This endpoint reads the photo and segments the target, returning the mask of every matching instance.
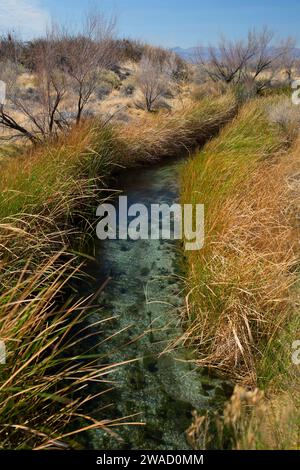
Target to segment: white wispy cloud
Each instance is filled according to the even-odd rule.
[[[50,22],[50,14],[44,9],[42,7],[39,0],[0,0],[0,29],[1,33],[8,31],[15,31],[25,37],[31,37],[39,35],[43,33]]]

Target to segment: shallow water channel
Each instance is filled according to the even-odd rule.
[[[93,275],[100,281],[110,276],[110,281],[97,300],[102,308],[93,312],[93,322],[109,317],[115,317],[105,324],[105,336],[112,336],[98,346],[106,356],[105,363],[118,363],[135,359],[136,361],[119,367],[109,376],[115,389],[107,395],[107,416],[116,418],[136,415],[128,420],[145,424],[138,426],[123,426],[115,430],[122,440],[118,440],[102,431],[93,431],[89,439],[89,446],[95,449],[189,449],[185,433],[192,420],[192,411],[196,409],[203,413],[209,408],[214,407],[218,396],[222,395],[222,383],[216,379],[209,378],[193,365],[193,353],[180,345],[174,346],[178,337],[182,334],[181,324],[181,316],[184,306],[184,284],[181,269],[183,254],[177,241],[171,240],[108,240],[98,243],[98,252],[99,270],[94,269]],[[122,173],[118,182],[119,187],[128,198],[128,204],[143,203],[148,207],[152,203],[159,204],[164,203],[171,204],[178,201],[179,193],[178,173],[182,160],[171,161]],[[99,413],[99,418],[103,418],[103,409]]]

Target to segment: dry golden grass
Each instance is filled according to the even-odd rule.
[[[191,426],[187,429],[187,437],[192,447],[196,450],[215,448],[229,448],[235,450],[300,450],[299,405],[299,401],[287,391],[271,398],[257,388],[250,390],[237,385],[230,399],[225,405],[222,415],[214,416],[208,413],[202,416],[195,412]],[[299,392],[298,387],[293,393]]]
[[[292,208],[295,200],[291,197],[289,174],[296,163],[287,151],[286,145],[289,136],[281,129],[268,121],[266,109],[271,100],[262,100],[247,104],[233,123],[228,125],[217,139],[211,143],[184,168],[182,198],[183,202],[205,203],[206,212],[205,233],[205,246],[202,251],[188,253],[190,293],[187,297],[188,314],[186,340],[193,341],[199,347],[199,364],[214,367],[245,385],[254,386],[257,382],[258,367],[273,339],[279,335],[293,313],[295,299],[293,290],[297,277],[294,271],[299,260],[298,239],[299,234]]]
[[[223,125],[233,117],[237,111],[235,99],[230,93],[221,97],[214,99],[208,98],[198,102],[191,102],[182,109],[174,113],[162,112],[155,114],[148,114],[138,121],[126,126],[121,127],[119,133],[119,137],[121,141],[125,146],[127,154],[122,155],[122,161],[127,167],[138,162],[149,162],[162,158],[176,156],[191,150],[197,145],[202,144],[213,136],[220,128]]]
[[[244,386],[237,385],[230,400],[225,406],[223,416],[195,415],[187,434],[194,448],[212,447],[242,449],[300,449],[300,437],[299,366],[292,363],[292,343],[300,337],[299,295],[299,243],[300,179],[299,175],[300,153],[300,136],[289,146],[295,135],[295,122],[274,123],[269,109],[282,109],[286,101],[276,98],[253,102],[246,105],[234,121],[192,161],[185,166],[183,177],[183,201],[206,202],[206,243],[203,251],[188,255],[190,292],[187,297],[187,331],[185,339],[199,346],[199,364],[214,368]],[[211,428],[216,434],[212,440]]]

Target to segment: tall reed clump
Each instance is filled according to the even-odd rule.
[[[1,340],[5,341],[7,357],[5,365],[1,365],[0,396],[1,421],[0,426],[0,444],[2,449],[66,449],[72,447],[80,447],[74,437],[87,429],[99,428],[111,433],[110,428],[117,425],[121,421],[96,420],[84,415],[84,408],[93,396],[92,384],[98,381],[102,395],[112,387],[108,375],[119,365],[113,364],[101,365],[91,352],[87,355],[76,351],[80,351],[80,346],[91,333],[93,325],[87,326],[84,320],[89,312],[87,304],[80,301],[57,305],[57,295],[64,293],[64,288],[70,277],[76,275],[76,271],[69,268],[73,260],[69,257],[65,264],[57,263],[59,258],[64,253],[57,253],[36,267],[34,273],[29,266],[13,278],[12,286],[0,295]],[[102,328],[106,320],[104,315]],[[76,334],[72,331],[76,325]]]
[[[276,373],[276,354],[271,344],[282,334],[294,313],[295,267],[299,259],[297,235],[288,175],[290,171],[291,157],[287,151],[293,132],[270,119],[269,112],[270,106],[276,106],[280,98],[263,98],[247,103],[240,111],[237,117],[222,132],[191,160],[184,165],[182,171],[182,203],[201,203],[205,205],[205,244],[203,250],[186,253],[189,276],[188,280],[189,292],[187,296],[186,332],[185,339],[196,344],[199,352],[199,364],[214,367],[245,386],[263,385],[263,379]],[[262,364],[268,359],[272,371],[262,370]],[[269,354],[272,349],[271,361]]]
[[[89,392],[90,384],[96,381],[103,382],[103,392],[112,385],[105,386],[106,376],[114,366],[99,366],[94,358],[87,357],[84,361],[74,347],[84,341],[90,330],[82,325],[83,318],[89,311],[86,302],[63,301],[70,288],[69,281],[79,275],[79,258],[70,251],[71,245],[77,247],[84,236],[83,229],[85,220],[91,209],[91,202],[96,197],[103,179],[107,175],[112,141],[110,131],[99,126],[89,124],[75,130],[55,143],[48,143],[43,147],[30,150],[20,157],[4,162],[2,174],[0,200],[1,289],[0,296],[0,339],[6,343],[6,364],[0,366],[0,447],[5,448],[64,448],[72,442],[72,436],[86,427],[109,428],[108,421],[98,422],[82,416],[82,406],[90,399]],[[70,334],[75,326],[83,332],[75,338]]]
[[[217,369],[242,385],[237,385],[230,400],[225,406],[223,414],[200,416],[196,414],[187,434],[193,448],[276,449],[299,449],[300,401],[299,366],[292,362],[292,344],[300,335],[299,298],[299,222],[300,193],[299,176],[300,146],[296,131],[298,118],[292,109],[282,117],[282,109],[286,109],[286,103],[276,97],[247,103],[233,122],[193,160],[184,166],[182,185],[183,201],[204,202],[206,209],[206,236],[204,250],[187,254],[189,273],[189,292],[187,296],[186,340],[198,345],[199,363]]]
[[[107,195],[109,177],[115,170],[142,162],[148,163],[160,156],[172,155],[181,149],[187,149],[217,130],[234,113],[234,103],[224,98],[210,105],[206,102],[199,103],[179,116],[154,116],[141,123],[141,130],[136,123],[127,128],[105,125],[98,122],[87,122],[75,128],[55,142],[47,142],[42,146],[30,149],[18,157],[1,161],[0,204],[0,243],[1,249],[0,268],[0,339],[5,342],[7,355],[6,364],[0,366],[0,447],[5,448],[63,448],[74,445],[73,437],[83,429],[99,427],[108,432],[121,422],[96,421],[83,414],[84,404],[94,397],[89,384],[100,383],[99,390],[100,395],[110,388],[108,373],[118,364],[109,364],[109,359],[99,360],[99,354],[94,351],[81,355],[79,346],[91,332],[83,321],[89,310],[90,301],[66,300],[74,278],[80,276],[80,257],[76,253],[84,244],[88,235],[93,236],[94,209]],[[102,323],[94,327],[105,331],[105,311]]]

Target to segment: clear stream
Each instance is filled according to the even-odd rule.
[[[89,447],[95,449],[117,449],[182,450],[190,448],[186,440],[186,429],[191,425],[193,409],[202,412],[215,406],[223,395],[223,383],[206,375],[192,364],[193,353],[180,345],[174,348],[175,341],[182,333],[180,324],[182,310],[184,306],[184,286],[181,270],[183,253],[175,240],[107,240],[98,244],[98,254],[99,268],[94,268],[93,274],[99,283],[108,277],[112,278],[97,300],[102,308],[93,312],[92,320],[96,322],[110,316],[115,318],[104,324],[105,336],[98,349],[107,356],[102,363],[116,363],[136,359],[136,361],[118,368],[110,376],[114,389],[99,399],[102,409],[98,411],[95,405],[92,411],[95,417],[103,418],[107,409],[107,417],[126,417],[134,414],[130,421],[145,423],[140,426],[123,426],[113,430],[119,434],[119,440],[99,430],[89,433]],[[173,160],[148,167],[131,170],[120,175],[118,185],[128,198],[128,204],[142,203],[148,206],[152,203],[175,203],[179,198],[179,168],[182,160]]]

